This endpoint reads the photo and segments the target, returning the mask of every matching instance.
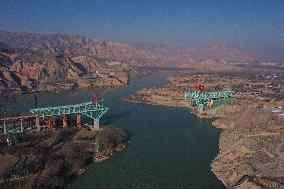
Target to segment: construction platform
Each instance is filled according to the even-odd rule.
[[[91,101],[77,104],[59,106],[36,108],[30,110],[31,115],[26,115],[10,117],[2,118],[0,120],[3,124],[2,128],[3,130],[3,134],[14,133],[19,133],[35,129],[39,131],[44,127],[49,127],[51,128],[55,126],[56,117],[61,116],[63,123],[63,128],[67,128],[67,115],[77,115],[77,127],[82,127],[81,120],[81,115],[91,118],[93,121],[93,125],[89,126],[92,129],[100,129],[100,118],[110,109],[104,105],[103,100],[96,96],[91,99]],[[40,124],[40,119],[44,120],[41,126]]]
[[[207,109],[211,109],[231,102],[231,99],[235,96],[235,92],[233,91],[221,91],[207,92],[194,89],[192,89],[185,93],[185,99],[190,101],[193,105],[197,107],[198,111],[201,112]]]

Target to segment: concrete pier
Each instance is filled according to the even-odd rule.
[[[6,121],[4,121],[4,134],[7,134]]]
[[[95,130],[99,129],[100,128],[99,123],[99,119],[94,119],[94,124],[92,129]]]
[[[40,130],[40,123],[39,116],[36,116],[36,131],[39,132]]]
[[[21,133],[23,133],[23,119],[20,120]]]

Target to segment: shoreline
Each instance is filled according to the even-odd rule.
[[[100,162],[108,159],[125,148],[129,141],[129,135],[124,129],[108,127],[104,127],[101,129],[95,131],[91,131],[84,128],[79,129],[71,127],[67,129],[49,130],[44,130],[40,132],[26,133],[17,136],[19,142],[10,146],[5,143],[5,139],[1,137],[0,140],[1,149],[0,159],[3,163],[0,167],[0,184],[1,188],[42,188],[46,187],[53,188],[65,188],[75,180],[76,178],[87,170],[90,164]]]
[[[190,86],[185,84],[184,81],[188,82],[189,78],[180,76],[169,77],[170,84],[157,88],[143,89],[134,95],[125,96],[122,100],[132,103],[138,103],[164,106],[190,108],[193,114],[200,118],[215,118],[211,126],[222,129],[219,140],[219,152],[211,164],[212,171],[223,184],[228,188],[248,188],[252,187],[257,188],[265,187],[270,188],[279,188],[284,187],[284,152],[284,134],[283,130],[284,122],[284,118],[273,114],[264,109],[273,106],[280,106],[284,105],[284,101],[274,102],[265,102],[253,97],[241,96],[237,97],[231,105],[224,105],[220,107],[200,113],[188,102],[183,99],[184,93]],[[246,116],[248,114],[251,116]]]

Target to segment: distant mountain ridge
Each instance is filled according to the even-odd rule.
[[[149,51],[154,52],[158,54],[162,54],[167,56],[171,56],[179,54],[180,55],[184,55],[193,60],[198,61],[208,60],[210,59],[212,60],[225,62],[232,63],[238,63],[251,62],[256,60],[260,58],[256,55],[251,54],[243,52],[241,50],[233,48],[226,47],[224,44],[213,44],[199,45],[187,48],[179,48],[174,46],[161,44],[153,44],[141,43],[143,44],[138,44],[134,45],[139,49],[142,49],[146,51]]]
[[[237,49],[229,48],[222,44],[208,44],[210,45],[206,45],[194,47],[189,48],[184,50],[184,53],[190,57],[196,60],[210,59],[229,62],[235,63],[234,62],[238,63],[245,62],[251,62],[257,60],[258,56],[246,53],[245,53]]]
[[[108,61],[116,60],[119,61],[132,60],[135,55],[132,51],[132,48],[125,44],[113,43],[86,38],[82,36],[75,36],[63,34],[47,34],[25,33],[0,32],[0,89],[8,88],[32,88],[41,86],[44,87],[45,83],[57,82],[61,82],[69,80],[79,80],[83,77],[91,74],[100,69],[101,70],[105,69]],[[116,70],[116,71],[127,74],[127,72],[135,71],[132,67],[122,63]]]
[[[52,34],[28,33],[24,32],[2,32],[0,34],[0,85],[5,86],[24,85],[30,87],[33,85],[53,81],[80,78],[89,73],[93,73],[98,70],[101,65],[108,61],[118,61],[126,65],[139,67],[143,66],[170,67],[201,70],[216,71],[239,70],[238,67],[226,63],[229,62],[243,62],[252,61],[254,57],[235,49],[230,48],[220,45],[212,45],[201,47],[193,47],[186,49],[176,48],[173,46],[154,44],[144,44],[140,45],[109,42],[94,38],[90,38],[79,35],[59,34],[58,33]],[[9,76],[12,74],[18,77],[16,80]],[[124,67],[123,69],[133,70],[134,69]]]
[[[157,62],[169,59],[173,55],[182,54],[196,61],[200,61],[210,59],[217,61],[223,60],[229,62],[245,62],[252,61],[258,57],[245,53],[237,49],[228,48],[221,44],[212,44],[188,48],[189,49],[183,49],[172,46],[160,44],[128,44],[109,42],[92,38],[88,38],[80,35],[58,34],[59,33],[51,34],[28,33],[24,32],[19,33],[9,32],[0,32],[0,50],[2,45],[5,45],[9,48],[16,49],[17,52],[36,51],[44,50],[48,48],[56,48],[68,55],[85,55],[88,53],[89,56],[100,56],[135,64],[148,65]]]

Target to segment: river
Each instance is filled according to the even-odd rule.
[[[131,135],[131,139],[129,145],[121,152],[116,154],[108,160],[96,164],[92,164],[85,173],[78,177],[70,187],[72,189],[177,189],[204,189],[206,188],[215,189],[225,188],[222,184],[211,171],[210,164],[218,152],[218,141],[220,130],[213,128],[207,120],[203,120],[198,118],[187,109],[126,103],[122,99],[123,95],[132,94],[145,87],[160,86],[166,84],[165,74],[157,74],[152,76],[139,79],[133,81],[127,86],[117,89],[110,89],[96,92],[103,97],[105,104],[111,108],[102,119],[101,123],[107,125],[111,125],[115,127],[125,128]],[[65,104],[72,104],[90,100],[93,92],[85,90],[75,90],[59,93],[39,93],[39,98],[38,106],[49,106]],[[9,112],[20,113],[27,112],[34,104],[33,96],[27,95],[21,95],[9,108]]]

